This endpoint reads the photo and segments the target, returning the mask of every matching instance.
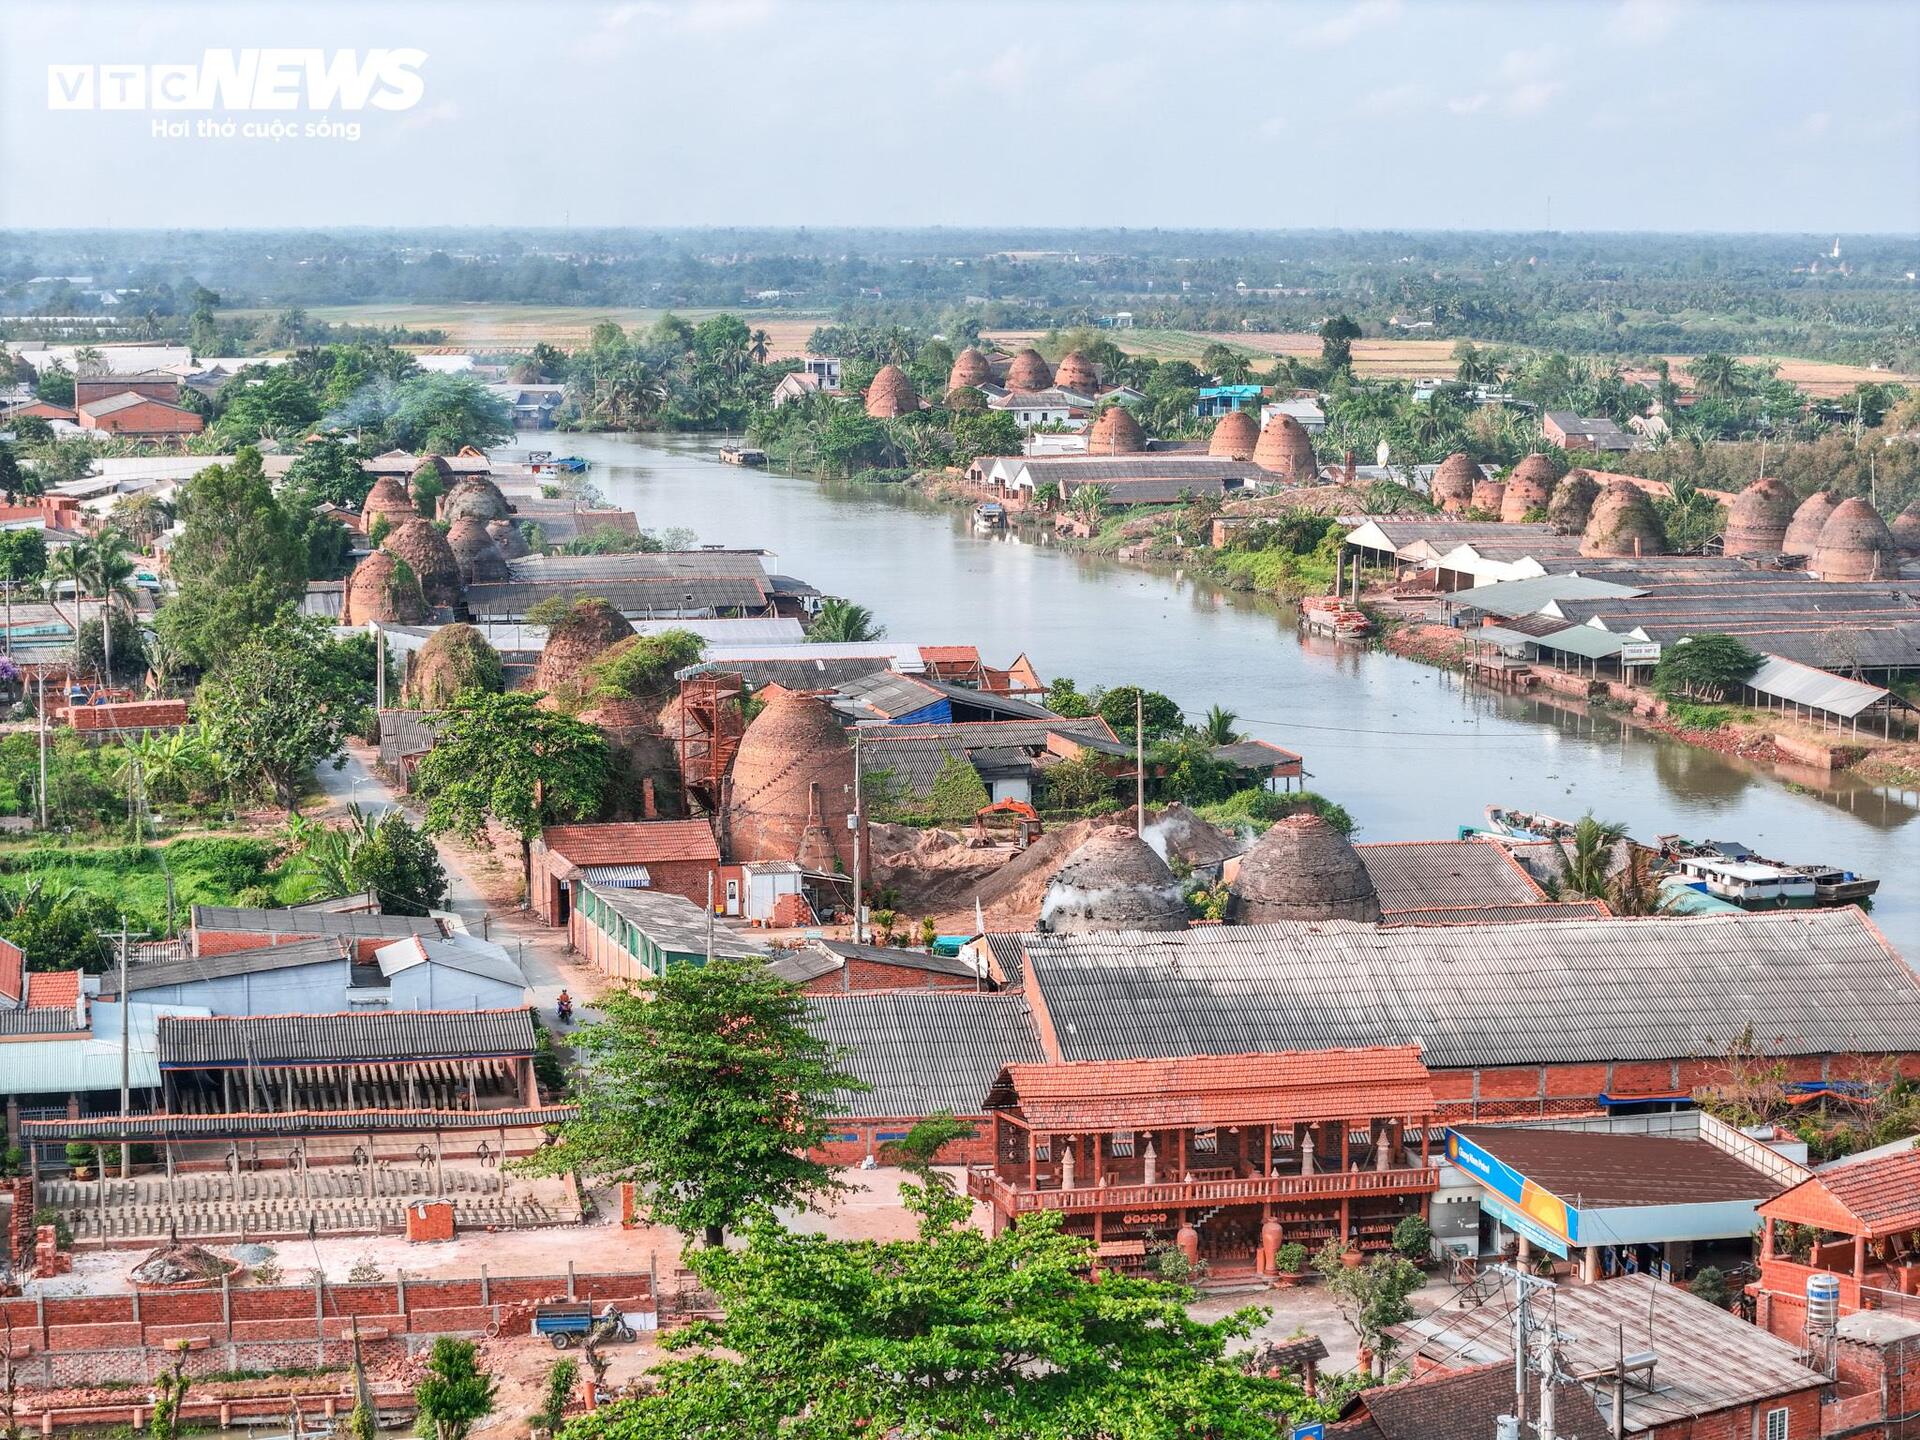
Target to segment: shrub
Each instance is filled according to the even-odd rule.
[[[1296,1241],[1281,1244],[1276,1253],[1276,1267],[1283,1274],[1299,1274],[1305,1269],[1308,1258],[1307,1247]]]
[[[1432,1257],[1433,1233],[1429,1224],[1424,1218],[1416,1214],[1406,1216],[1397,1223],[1392,1233],[1392,1244],[1397,1253],[1418,1263]]]
[[[1707,1266],[1698,1271],[1688,1285],[1689,1292],[1696,1297],[1724,1310],[1727,1306],[1731,1297],[1725,1273],[1717,1267]]]

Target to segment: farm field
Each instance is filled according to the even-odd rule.
[[[445,346],[408,348],[461,350],[478,347],[523,350],[542,340],[566,349],[584,344],[593,324],[610,319],[628,330],[652,324],[664,311],[657,308],[426,304],[398,303],[312,307],[308,314],[335,323],[445,330]],[[1162,360],[1197,360],[1209,344],[1222,343],[1256,358],[1287,355],[1317,358],[1321,342],[1311,333],[1206,332],[1145,328],[1108,332],[1123,351]],[[1453,339],[1363,338],[1352,344],[1356,373],[1364,377],[1405,381],[1453,374]],[[1920,386],[1920,376],[1834,362],[1743,354],[1743,362],[1771,361],[1779,366],[1779,375],[1817,397],[1844,394],[1860,383],[1891,382]],[[773,359],[803,355],[810,333],[831,318],[822,312],[731,310],[753,328],[767,331]],[[982,338],[1016,349],[1039,340],[1045,332],[1034,330],[989,330]],[[723,311],[719,307],[695,307],[676,312],[695,322]],[[1682,369],[1688,356],[1675,354],[1666,357]],[[271,313],[261,309],[235,312],[250,316]]]
[[[458,350],[481,347],[523,350],[542,340],[563,348],[583,345],[594,324],[610,319],[627,330],[650,325],[665,312],[657,308],[635,307],[607,308],[494,304],[420,304],[400,303],[310,307],[307,314],[335,324],[445,330],[447,337],[444,348]],[[730,310],[753,328],[768,331],[773,359],[804,354],[806,338],[828,318],[824,315],[739,308]],[[722,306],[675,311],[693,322],[723,312]],[[266,310],[241,310],[234,313],[252,317],[274,313]]]

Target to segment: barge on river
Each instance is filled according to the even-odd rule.
[[[729,445],[721,447],[717,455],[722,463],[758,468],[765,468],[768,462],[766,452],[759,448]]]

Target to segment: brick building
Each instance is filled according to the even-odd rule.
[[[968,960],[925,952],[820,939],[800,949],[778,955],[768,967],[778,976],[801,986],[809,994],[830,994],[892,989],[979,990],[986,987]]]
[[[1815,1276],[1831,1277],[1838,1285],[1840,1315],[1894,1306],[1920,1316],[1920,1308],[1909,1297],[1920,1291],[1920,1154],[1910,1137],[1818,1167],[1810,1178],[1777,1194],[1758,1208],[1762,1221],[1760,1277],[1748,1290],[1755,1300],[1756,1321],[1784,1339],[1797,1343],[1807,1339],[1807,1283]]]
[[[703,906],[711,893],[718,893],[717,874],[721,857],[710,822],[702,819],[549,826],[542,833],[532,850],[532,905],[549,927],[567,927],[578,882],[591,882],[604,887],[649,889],[682,897]]]
[[[83,429],[117,437],[159,439],[196,434],[204,429],[205,421],[201,415],[183,407],[130,392],[123,392],[77,407],[77,424]]]
[[[1746,1034],[1799,1085],[1900,1071],[1920,1076],[1920,980],[1862,912],[1849,909],[1414,927],[1339,921],[1208,927],[1173,933],[1027,934],[994,948],[996,968],[1019,976],[1049,1060],[1067,1062],[1400,1044],[1421,1045],[1441,1121],[1520,1119],[1689,1103],[1697,1087],[1726,1078],[1725,1054]]]
[[[915,989],[820,995],[810,999],[810,1028],[823,1039],[847,1052],[841,1063],[870,1087],[845,1096],[846,1109],[821,1155],[834,1164],[856,1164],[907,1133],[914,1123],[933,1111],[946,1110],[975,1125],[976,1138],[948,1146],[941,1159],[953,1164],[984,1164],[992,1159],[992,1139],[982,1101],[1004,1063],[1038,1063],[1043,1057],[1027,1003],[1019,995]]]
[[[180,378],[166,371],[140,371],[126,374],[76,377],[74,381],[74,404],[79,408],[124,394],[132,394],[178,407],[181,385]]]

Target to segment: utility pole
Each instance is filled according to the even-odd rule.
[[[706,963],[711,965],[714,958],[714,911],[715,879],[714,872],[710,870],[707,879],[705,954]]]
[[[1144,691],[1136,686],[1136,834],[1143,839],[1146,826],[1144,793],[1145,789],[1144,760]]]
[[[147,932],[128,932],[123,913],[118,933],[102,937],[115,939],[117,945],[119,1018],[121,1032],[119,1116],[122,1123],[120,1134],[120,1178],[128,1179],[130,1140],[127,1125],[130,1114],[130,1048],[131,1026],[128,967],[130,938],[145,938]]]
[[[375,622],[373,626],[376,643],[376,719],[379,712],[386,708],[386,651],[383,626]]]
[[[40,828],[43,833],[48,829],[49,821],[47,788],[47,732],[44,687],[44,670],[37,674],[38,697],[37,701],[39,749],[39,814]]]
[[[861,736],[859,726],[854,726],[852,736],[853,766],[853,812],[850,818],[853,831],[853,943],[864,944],[863,904],[862,849],[864,825],[861,760]]]

